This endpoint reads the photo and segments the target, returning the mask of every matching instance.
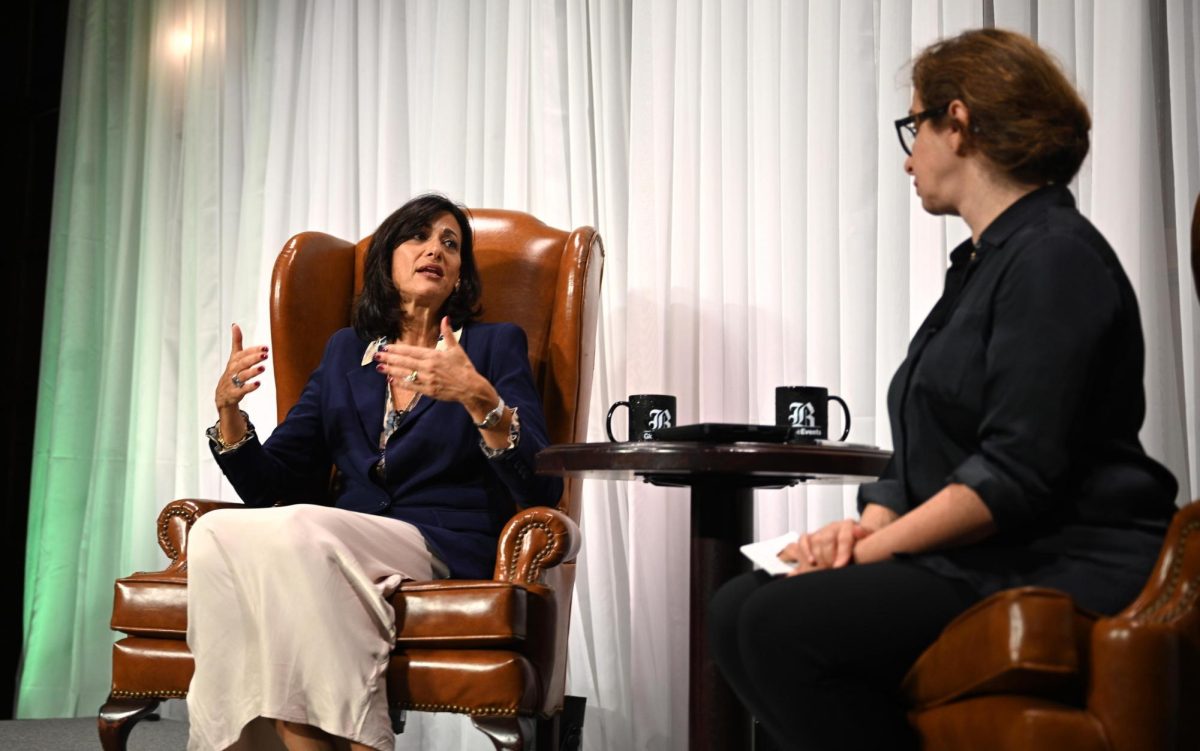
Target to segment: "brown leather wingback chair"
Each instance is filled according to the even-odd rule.
[[[579,537],[579,485],[568,480],[557,508],[537,507],[517,512],[501,533],[493,580],[406,582],[393,598],[398,634],[386,681],[392,709],[468,714],[498,749],[526,749],[535,736],[540,749],[557,749],[564,698],[567,634]],[[568,233],[547,226],[528,214],[497,210],[475,210],[471,216],[478,265],[483,282],[484,320],[517,322],[526,332],[533,371],[541,394],[551,442],[558,443],[585,439],[603,258],[601,237],[589,226]],[[112,691],[97,720],[105,751],[123,749],[132,726],[165,699],[185,697],[194,666],[186,644],[187,531],[208,510],[240,505],[187,499],[169,503],[158,516],[158,542],[171,561],[164,571],[134,574],[116,582],[112,628],[126,635],[114,645]],[[327,337],[349,323],[352,298],[362,285],[363,259],[369,237],[356,244],[310,231],[289,239],[274,266],[270,304],[278,416],[282,420],[320,359]]]
[[[1150,580],[1134,602],[1114,617],[1101,617],[1078,608],[1067,595],[1054,590],[1030,587],[999,592],[955,619],[915,663],[901,686],[911,706],[910,718],[926,751],[1194,751],[1200,748],[1200,570],[1200,500],[1177,512]],[[1192,222],[1192,261],[1197,290],[1200,294],[1200,198]]]

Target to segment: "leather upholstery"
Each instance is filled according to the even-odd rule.
[[[1197,500],[1177,512],[1149,582],[1134,603],[1112,618],[1081,611],[1063,592],[1031,587],[999,592],[956,618],[914,664],[901,687],[912,708],[910,717],[927,751],[963,749],[1082,751],[1184,750],[1200,748],[1200,716],[1190,708],[1200,707],[1200,504]]]
[[[1099,751],[1109,751],[1103,728],[1096,718],[1081,710],[1043,699],[1011,695],[995,695],[974,698],[924,711],[915,716],[914,722],[922,739],[923,749],[953,749],[960,751]]]
[[[998,593],[965,612],[949,625],[939,639],[927,649],[907,675],[902,688],[915,707],[931,707],[978,695],[1012,693],[1054,696],[1069,688],[1081,689],[1080,674],[1081,654],[1086,652],[1094,617],[1077,609],[1069,596],[1056,590],[1027,587]],[[1005,646],[997,649],[979,649],[980,644]]]
[[[386,682],[394,706],[421,711],[451,711],[482,717],[550,716],[562,709],[568,628],[575,560],[582,540],[577,526],[579,485],[567,480],[558,508],[534,507],[518,512],[502,531],[493,581],[405,582],[392,600],[397,616],[397,649],[391,660]],[[534,374],[542,395],[551,442],[582,441],[586,431],[603,252],[600,236],[587,226],[567,234],[518,211],[478,210],[471,213],[477,262],[484,282],[483,321],[514,321],[526,331]],[[137,573],[116,581],[112,628],[127,635],[114,646],[112,692],[107,707],[126,708],[130,700],[184,697],[194,666],[186,645],[187,531],[207,511],[241,505],[184,498],[170,503],[159,513],[158,542],[171,563],[162,571]],[[288,240],[275,263],[271,291],[271,324],[278,413],[281,419],[298,397],[331,332],[348,324],[353,298],[361,288],[363,255],[370,237],[356,243],[308,231]],[[100,726],[105,748],[124,747],[105,735],[107,726],[121,726],[126,715],[102,711]]]
[[[185,696],[194,670],[194,663],[184,641],[175,639],[129,637],[118,642],[113,647],[113,679],[112,696],[127,698],[140,698],[149,696],[168,698],[181,698]]]
[[[187,592],[186,572],[169,570],[160,572],[140,572],[116,581],[113,613],[110,623],[112,629],[129,635],[169,639],[186,639]]]
[[[415,649],[396,652],[390,660],[387,679],[389,696],[406,695],[415,697],[405,705],[414,711],[452,712],[482,716],[511,716],[536,712],[539,706],[540,681],[536,670],[524,656],[510,650],[428,650]]]

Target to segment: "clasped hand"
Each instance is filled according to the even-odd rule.
[[[788,576],[792,576],[818,570],[843,567],[849,564],[853,559],[854,548],[857,542],[872,534],[871,530],[852,520],[843,520],[828,524],[816,532],[801,535],[797,541],[786,546],[778,555],[781,560],[796,564]]]
[[[447,316],[440,322],[441,334],[446,346],[441,350],[396,343],[389,344],[374,356],[377,371],[386,374],[390,383],[401,382],[407,389],[438,400],[459,402],[470,407],[475,401],[487,401],[490,395],[481,393],[483,381],[454,335]]]

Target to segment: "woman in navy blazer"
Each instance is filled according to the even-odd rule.
[[[276,732],[289,749],[332,748],[341,738],[357,749],[393,747],[383,679],[396,627],[388,598],[403,579],[491,577],[499,532],[518,506],[556,503],[562,481],[533,474],[533,457],[549,442],[522,330],[513,324],[478,324],[480,290],[470,226],[462,209],[442,196],[425,195],[406,203],[377,229],[366,255],[363,293],[355,307],[352,327],[335,332],[295,406],[266,441],[260,443],[239,402],[258,387],[268,354],[266,346],[243,347],[236,325],[232,355],[215,391],[219,420],[208,432],[215,458],[247,506],[259,509],[212,512],[201,519],[191,533],[188,640],[198,667],[188,694],[192,728],[189,749],[227,748],[236,741],[255,743],[254,732]],[[226,644],[231,634],[239,641],[232,658]]]

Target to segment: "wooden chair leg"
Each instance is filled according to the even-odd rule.
[[[489,737],[497,751],[535,751],[535,721],[533,717],[519,716],[502,717],[484,716],[472,716],[471,720],[475,727]]]
[[[115,698],[111,697],[100,709],[97,721],[101,745],[104,751],[125,751],[129,734],[136,723],[154,711],[161,701],[156,698],[135,699],[127,698]]]

